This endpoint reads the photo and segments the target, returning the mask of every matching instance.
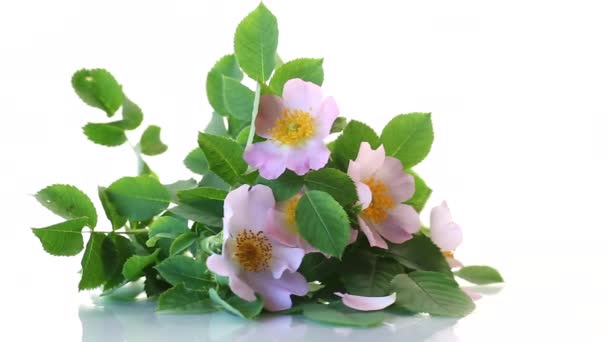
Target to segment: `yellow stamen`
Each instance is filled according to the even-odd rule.
[[[297,109],[290,109],[286,108],[281,111],[279,118],[276,119],[274,127],[270,130],[270,134],[274,140],[286,145],[297,145],[303,143],[314,134],[313,119],[309,112],[304,111]]]
[[[285,213],[287,220],[287,221],[290,225],[294,225],[296,222],[296,209],[299,202],[301,196],[300,195],[296,195],[287,201],[285,208]]]
[[[237,234],[236,239],[236,251],[234,256],[240,264],[246,271],[253,272],[257,272],[265,270],[269,267],[269,264],[272,257],[272,246],[268,238],[260,231],[256,233],[250,230],[246,229]]]
[[[395,206],[394,200],[390,195],[388,188],[383,182],[373,178],[368,178],[362,181],[370,188],[372,195],[372,200],[369,206],[363,210],[363,215],[371,221],[375,223],[380,223],[384,221],[388,215],[387,211]]]
[[[449,258],[453,258],[454,256],[454,255],[453,251],[449,251],[445,250],[447,251],[442,251],[442,255],[443,253],[444,257]]]

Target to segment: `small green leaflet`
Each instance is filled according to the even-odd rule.
[[[181,255],[177,255],[166,259],[155,267],[155,268],[163,278],[174,286],[178,284],[183,283],[185,287],[192,289],[204,289],[215,285],[211,278],[210,274],[207,273],[206,268],[203,263],[195,260],[193,258]]]
[[[207,291],[187,289],[183,284],[179,284],[174,287],[161,294],[158,300],[158,311],[167,311],[179,313],[205,313],[212,312],[217,310],[213,301],[210,299]]]
[[[200,133],[198,140],[200,146],[207,158],[210,170],[216,174],[229,184],[234,185],[238,182],[241,176],[247,170],[247,163],[242,159],[244,148],[235,141],[231,139],[207,133]]]
[[[304,178],[304,184],[307,189],[323,191],[329,194],[342,205],[346,206],[354,204],[358,199],[355,185],[351,178],[346,174],[339,170],[331,168],[324,168],[317,171],[311,171],[306,174]]]
[[[452,277],[452,272],[444,256],[440,250],[426,235],[420,234],[415,234],[413,238],[401,244],[390,244],[386,254],[394,259],[401,264],[409,269],[423,271],[434,271],[442,273]]]
[[[122,272],[123,267],[125,263],[135,252],[134,247],[129,239],[123,236],[115,234],[109,234],[107,239],[111,240],[116,252],[115,265],[112,266],[112,271],[109,275],[108,279],[103,286],[104,292],[120,286],[126,282]]]
[[[243,76],[235,56],[233,55],[226,55],[216,62],[216,63],[207,76],[206,85],[206,90],[208,99],[215,112],[226,117],[228,112],[225,106],[224,99],[224,94],[223,77],[226,76],[238,81],[242,80]]]
[[[300,233],[305,240],[321,251],[330,255],[340,258],[350,238],[350,224],[346,213],[339,203],[334,200],[332,196],[324,192],[318,191],[308,191],[303,194],[298,203],[296,210],[296,222]]]
[[[92,233],[85,249],[81,263],[82,271],[81,279],[79,285],[80,290],[94,289],[102,285],[108,281],[112,275],[116,264],[117,252],[113,243],[104,233]]]
[[[119,214],[126,217],[131,220],[140,221],[147,220],[157,215],[168,207],[170,200],[170,195],[168,191],[156,178],[149,176],[140,176],[136,177],[124,177],[111,184],[106,190],[109,200],[113,203]]]
[[[184,233],[183,233],[175,238],[170,247],[170,254],[171,256],[183,253],[187,250],[198,240],[198,236],[194,233],[189,231]]]
[[[39,238],[45,251],[51,255],[60,256],[70,256],[77,255],[84,248],[84,243],[81,231],[89,220],[87,217],[81,217],[61,223],[42,228],[32,228],[33,233]]]
[[[243,70],[253,79],[263,84],[270,76],[276,64],[276,54],[278,42],[278,27],[276,17],[261,3],[256,9],[244,18],[238,26],[235,34],[234,43],[235,54],[239,64]]]
[[[407,274],[402,274],[395,277],[392,283],[397,295],[395,306],[400,309],[418,313],[427,313],[434,315],[457,317],[462,317],[467,315],[474,310],[475,306],[470,297],[460,289],[458,285],[453,279],[446,275],[438,272],[417,271]]]
[[[161,141],[160,134],[161,129],[159,126],[151,125],[143,132],[139,145],[141,152],[145,155],[152,156],[161,154],[165,152],[168,147]]]
[[[386,296],[392,293],[392,287],[391,282],[395,276],[404,272],[403,267],[393,260],[379,257],[369,252],[361,251],[357,253],[352,254],[345,258],[343,268],[341,272],[342,279],[348,293],[355,295],[366,296]]]
[[[205,133],[207,133],[220,136],[228,136],[228,132],[226,127],[225,118],[223,117],[219,114],[215,112],[213,112],[210,120],[208,124],[204,130]]]
[[[267,180],[260,176],[257,181],[258,184],[262,184],[270,187],[272,190],[276,200],[281,201],[288,200],[302,190],[304,183],[304,178],[295,174],[295,173],[287,169],[283,174],[276,179],[272,180]]]
[[[116,208],[109,198],[107,193],[107,189],[103,187],[98,187],[98,195],[107,218],[111,222],[113,231],[123,227],[126,223],[127,219],[119,214]]]
[[[94,228],[97,223],[97,215],[96,210],[89,197],[77,188],[71,185],[57,184],[46,187],[39,191],[35,196],[39,203],[54,213],[65,219],[74,219],[84,217],[88,218],[87,224],[90,228]]]
[[[503,278],[497,270],[491,267],[487,266],[466,266],[455,272],[455,275],[472,283],[479,285],[484,285],[504,282]]]
[[[169,212],[182,218],[204,224],[204,225],[214,227],[222,227],[223,207],[223,201],[211,200],[201,200],[192,205],[188,204],[181,204],[170,209]]]
[[[190,152],[187,156],[184,161],[185,166],[190,170],[195,173],[200,175],[204,175],[208,172],[209,168],[207,160],[205,155],[203,151],[198,147]]]
[[[432,191],[421,177],[412,170],[405,171],[410,174],[414,177],[415,185],[415,194],[405,203],[412,206],[417,212],[421,212],[432,193]]]
[[[171,241],[163,241],[167,239],[173,240],[178,236],[186,232],[190,232],[186,221],[181,219],[169,216],[160,217],[150,224],[149,231],[149,238],[146,244],[149,247],[154,247],[161,239],[160,247],[165,253],[163,254],[169,254]]]
[[[111,124],[117,127],[127,130],[133,130],[139,127],[143,120],[143,113],[139,106],[130,100],[125,96],[123,101],[122,108],[122,115],[123,119],[118,121],[112,122]]]
[[[333,258],[328,258],[321,253],[309,253],[304,256],[300,267],[298,270],[309,282],[314,281],[319,281],[323,282],[327,278],[336,275],[340,265],[339,259]]]
[[[402,114],[393,118],[384,128],[380,139],[384,147],[387,156],[394,157],[400,160],[405,168],[410,168],[423,160],[429,154],[434,137],[430,113],[411,113],[409,114]]]
[[[249,302],[242,299],[236,296],[232,296],[225,300],[221,298],[215,289],[211,288],[209,291],[209,298],[218,306],[222,308],[226,311],[230,313],[245,319],[252,319],[259,315],[263,308],[263,301],[261,297],[258,297],[255,301]]]
[[[277,68],[269,84],[269,86],[273,92],[279,96],[282,96],[283,88],[286,82],[291,79],[301,79],[305,81],[311,82],[321,86],[324,78],[323,63],[323,59],[305,58],[299,58],[286,63]]]
[[[226,110],[235,118],[242,121],[250,122],[253,109],[254,100],[255,96],[254,92],[242,84],[237,80],[224,76],[223,79],[223,93]]]
[[[355,160],[358,154],[361,142],[369,142],[372,148],[375,149],[380,145],[380,139],[373,129],[361,122],[355,120],[351,120],[344,129],[342,133],[335,141],[333,145],[332,155],[330,155],[340,170],[347,171],[350,160]]]
[[[104,110],[108,117],[112,117],[121,105],[124,97],[121,86],[109,72],[103,69],[81,69],[74,74],[72,78],[72,85],[75,91],[82,101],[91,106]]]
[[[122,269],[122,273],[125,279],[132,281],[136,280],[145,274],[142,273],[148,267],[155,264],[159,254],[160,250],[156,249],[153,254],[143,256],[137,255],[130,257],[125,263]]]
[[[200,200],[208,199],[217,200],[224,200],[228,193],[227,191],[210,187],[199,187],[191,189],[179,191],[177,192],[177,196],[180,201],[184,203],[189,203],[196,202]]]
[[[345,326],[362,327],[371,327],[379,325],[385,320],[385,314],[379,311],[371,312],[365,312],[359,311],[346,307],[340,302],[333,302],[328,305],[320,304],[307,304],[303,305],[303,315],[308,319],[319,322]]]
[[[89,140],[97,144],[109,147],[119,146],[126,142],[127,138],[123,129],[114,125],[113,123],[88,123],[83,127],[83,131]]]

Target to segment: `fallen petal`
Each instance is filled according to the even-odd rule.
[[[341,297],[343,304],[351,308],[362,311],[370,311],[381,310],[393,304],[396,300],[396,293],[392,293],[391,295],[382,297],[374,297],[360,296],[343,293],[336,292],[335,295]]]

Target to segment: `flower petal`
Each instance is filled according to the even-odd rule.
[[[355,161],[360,167],[359,170],[359,176],[361,180],[371,177],[384,163],[385,157],[385,153],[384,148],[382,145],[375,150],[372,150],[371,145],[367,142],[362,142],[359,148],[359,152]]]
[[[290,308],[292,304],[291,297],[291,293],[303,297],[308,291],[308,285],[306,279],[299,273],[284,272],[280,279],[275,279],[270,271],[248,273],[245,275],[249,284],[263,297],[265,308],[270,311],[278,311]]]
[[[482,297],[480,294],[470,289],[466,288],[461,288],[464,293],[466,294],[474,301],[481,299]]]
[[[284,106],[290,109],[297,109],[311,113],[311,114],[317,112],[321,104],[322,98],[322,92],[321,87],[311,82],[307,82],[300,79],[291,79],[285,83],[283,90],[283,102]]]
[[[389,215],[387,219],[393,223],[403,227],[406,232],[413,234],[419,231],[421,226],[419,215],[414,208],[409,205],[403,204],[399,204],[389,211]]]
[[[446,257],[446,260],[451,269],[458,268],[460,268],[464,266],[464,264],[458,260],[452,257]]]
[[[278,96],[268,94],[261,96],[258,114],[256,118],[255,125],[256,133],[260,136],[266,138],[270,138],[270,130],[275,126],[276,120],[280,115],[281,112],[284,108],[283,101]]]
[[[335,101],[333,97],[328,97],[323,100],[317,113],[316,114],[315,121],[317,124],[316,132],[315,133],[315,137],[319,139],[323,139],[329,135],[333,124],[335,120],[339,114],[339,110]]]
[[[260,175],[266,179],[276,179],[285,171],[287,164],[287,150],[271,141],[263,141],[265,142],[256,143],[249,146],[245,151],[243,158],[251,167],[259,169]]]
[[[401,203],[409,199],[414,195],[415,189],[415,185],[413,176],[404,172],[403,165],[398,159],[390,157],[386,157],[381,167],[376,172],[374,177],[378,179],[389,186],[389,190],[395,202]]]
[[[461,227],[452,220],[451,213],[445,201],[440,206],[434,207],[431,211],[431,223],[430,227],[431,239],[437,246],[444,250],[453,251],[462,243],[463,235]]]
[[[371,247],[377,247],[385,249],[388,249],[388,246],[386,242],[376,231],[372,230],[365,220],[358,216],[358,220],[361,231],[365,234],[369,242]]]
[[[370,189],[365,183],[361,182],[355,182],[357,193],[359,199],[359,203],[362,205],[362,209],[364,209],[368,208],[371,203],[372,199],[372,193]]]
[[[235,274],[229,277],[229,286],[231,290],[234,294],[247,301],[252,301],[256,300],[256,296],[254,291],[245,281],[240,278]]]
[[[230,236],[234,236],[244,229],[249,229],[253,231],[258,231],[263,229],[266,225],[267,213],[273,208],[275,203],[273,194],[271,189],[264,185],[256,185],[250,188],[249,185],[243,185],[228,194],[224,202],[224,229]],[[223,239],[227,239],[226,235]]]
[[[284,245],[290,247],[297,247],[298,237],[296,233],[286,227],[288,223],[284,213],[280,211],[275,209],[269,215],[267,228],[265,230],[266,235],[274,240],[279,242]]]
[[[231,276],[234,272],[234,268],[232,264],[222,255],[213,254],[207,258],[206,264],[208,269],[217,274],[221,276]]]
[[[312,170],[317,170],[325,166],[329,159],[330,152],[323,142],[318,140],[310,140],[305,146],[289,150],[287,160],[287,168],[293,171],[297,174],[301,176]]]
[[[343,304],[351,308],[362,311],[370,311],[381,310],[395,303],[396,299],[396,293],[393,293],[390,295],[382,297],[373,297],[361,296],[353,295],[345,293],[340,293],[336,292],[335,294],[340,297],[342,297]]]
[[[285,270],[289,270],[291,272],[296,272],[300,265],[305,254],[304,250],[299,248],[287,247],[275,242],[272,245],[272,259],[270,263],[270,269],[273,275],[276,279],[280,278],[283,274]]]

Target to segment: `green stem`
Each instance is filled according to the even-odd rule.
[[[255,134],[256,129],[255,128],[255,121],[258,113],[261,91],[261,83],[257,82],[254,99],[253,108],[251,116],[251,120],[250,129],[247,141],[245,148],[246,149],[252,144]],[[249,166],[245,174],[248,174],[256,170]]]
[[[148,230],[146,229],[133,229],[135,230],[123,231],[124,232],[118,231],[114,231],[110,232],[106,231],[94,231],[84,230],[81,232],[86,233],[94,233],[92,232],[99,233],[109,233],[131,235],[137,234],[148,233]]]

